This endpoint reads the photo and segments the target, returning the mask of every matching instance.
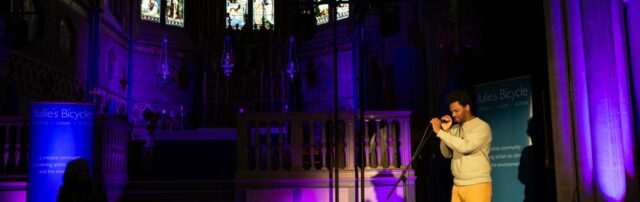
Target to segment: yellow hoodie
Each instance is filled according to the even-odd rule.
[[[440,149],[444,157],[449,158],[453,157],[451,163],[451,167],[455,185],[471,185],[480,183],[491,182],[491,168],[489,158],[489,152],[492,139],[492,134],[490,126],[480,118],[476,117],[471,120],[467,121],[462,124],[456,124],[448,132],[441,130],[437,133],[437,137],[441,138]]]

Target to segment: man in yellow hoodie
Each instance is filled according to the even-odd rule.
[[[492,139],[492,134],[490,126],[484,121],[472,114],[471,109],[471,99],[468,93],[464,91],[457,90],[452,92],[447,96],[447,100],[452,116],[446,115],[439,119],[434,117],[431,122],[434,131],[441,140],[440,149],[444,157],[448,158],[452,158],[451,164],[451,168],[454,178],[454,182],[451,199],[452,202],[490,202],[492,193],[491,175],[491,168],[489,160],[489,152]],[[453,119],[457,124],[453,125]]]

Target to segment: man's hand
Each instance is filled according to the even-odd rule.
[[[434,132],[437,133],[441,130],[444,130],[448,132],[452,125],[452,120],[450,116],[448,115],[446,115],[441,118],[442,119],[434,118],[430,121]],[[444,123],[440,120],[445,120],[448,122]]]
[[[434,132],[434,133],[438,133],[441,129],[441,124],[442,124],[441,120],[437,118],[433,118],[431,121],[432,128]]]
[[[441,127],[443,130],[448,132],[451,127],[453,123],[453,122],[452,118],[448,115],[444,115],[441,119],[441,120],[445,120],[447,122],[443,123],[442,123]]]

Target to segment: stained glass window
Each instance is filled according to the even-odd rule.
[[[329,5],[327,4],[321,4],[316,7],[315,14],[316,12],[316,17],[317,25],[320,25],[328,23],[330,18],[329,17],[330,10],[329,9]],[[340,20],[345,19],[349,17],[349,4],[347,3],[343,3],[338,5],[337,10],[337,20]],[[322,0],[316,0],[316,2],[320,2]]]
[[[160,9],[161,4],[161,0],[142,0],[141,3],[141,19],[143,20],[156,22],[160,23],[160,15],[161,7]]]
[[[329,13],[330,13],[328,4],[321,4],[317,6],[315,11],[316,15],[317,26],[318,25],[320,25],[328,23],[329,19]],[[320,2],[320,0],[315,0],[318,2]]]
[[[248,0],[227,0],[226,3],[226,27],[230,26],[234,29],[240,29],[244,26],[245,22],[245,16],[248,15]]]
[[[258,29],[263,26],[268,29],[272,28],[274,24],[274,9],[273,0],[253,0],[253,22],[254,28],[258,28]]]
[[[340,20],[345,19],[349,17],[349,4],[347,3],[342,3],[344,4],[339,4],[337,8],[337,20]]]
[[[184,0],[166,0],[166,10],[165,17],[167,26],[168,25],[175,26],[184,27]]]

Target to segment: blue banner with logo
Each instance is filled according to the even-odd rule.
[[[29,146],[29,167],[27,197],[27,201],[32,202],[55,202],[60,188],[67,163],[72,160],[79,158],[83,158],[88,160],[90,165],[92,165],[92,159],[95,113],[95,105],[84,103],[42,102],[35,102],[31,104],[31,120]]]
[[[531,161],[533,157],[530,146],[530,139],[527,132],[528,123],[531,116],[531,84],[529,77],[523,77],[480,85],[476,86],[476,112],[479,117],[487,122],[492,128],[493,139],[490,152],[490,160],[492,169],[491,174],[493,183],[492,202],[508,202],[523,201],[525,198],[525,186],[530,186],[526,189],[533,189],[533,180],[532,165],[526,162]]]

